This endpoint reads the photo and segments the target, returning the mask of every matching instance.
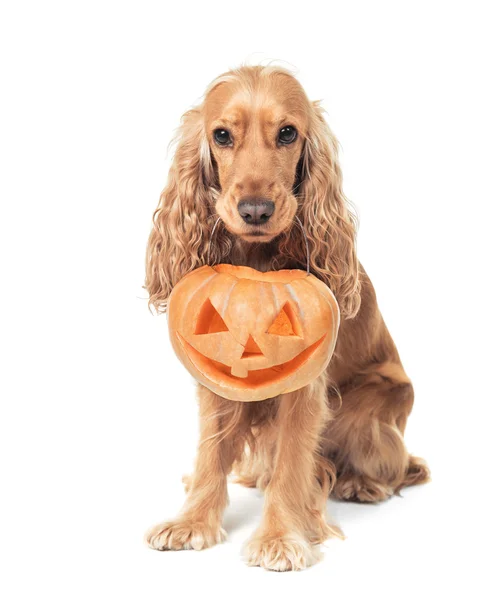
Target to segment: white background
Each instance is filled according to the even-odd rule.
[[[496,2],[225,2],[3,2],[0,16],[1,96],[1,301],[2,376],[0,536],[3,598],[99,599],[292,597],[379,598],[499,597],[500,537],[500,226],[502,140],[500,79],[501,23]],[[150,316],[143,291],[144,253],[152,214],[169,169],[167,146],[182,113],[199,98],[209,81],[232,66],[274,59],[294,68],[311,99],[322,99],[331,125],[341,143],[346,193],[360,213],[359,255],[375,285],[384,316],[416,387],[416,402],[406,435],[409,450],[429,460],[434,482],[374,507],[329,502],[329,514],[343,527],[348,540],[327,543],[322,563],[305,572],[278,574],[244,566],[239,549],[258,522],[263,502],[259,492],[233,487],[225,524],[230,537],[226,544],[203,552],[157,553],[143,546],[142,535],[151,524],[175,515],[183,500],[180,476],[191,469],[197,438],[197,414],[192,382],[171,353],[165,319]]]

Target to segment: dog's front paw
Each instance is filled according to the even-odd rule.
[[[193,521],[189,519],[180,518],[171,522],[165,522],[155,526],[148,531],[145,537],[146,542],[151,548],[162,551],[167,550],[179,550],[188,549],[201,550],[212,546],[225,540],[226,538],[226,532],[220,527],[210,527],[206,523]]]
[[[310,544],[306,539],[299,535],[294,533],[288,534],[276,537],[264,534],[255,534],[247,544],[245,548],[244,555],[249,566],[259,566],[268,570],[279,571],[292,571],[304,569],[314,564],[320,560],[321,554],[318,548]]]

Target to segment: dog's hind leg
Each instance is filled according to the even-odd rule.
[[[413,388],[402,367],[395,363],[372,364],[362,373],[358,374],[341,388],[342,402],[326,432],[324,452],[334,460],[337,472],[337,479],[334,490],[335,498],[367,502],[381,501],[398,492],[402,487],[426,482],[429,478],[429,471],[424,461],[409,454],[405,446],[403,437],[407,419],[413,405]]]

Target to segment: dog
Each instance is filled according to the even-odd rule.
[[[335,352],[326,371],[307,387],[265,401],[249,403],[226,400],[199,384],[200,440],[193,475],[186,480],[187,499],[177,519],[153,527],[146,535],[147,543],[156,550],[205,549],[225,539],[222,523],[223,512],[228,502],[227,477],[233,471],[241,484],[262,489],[266,497],[262,522],[244,549],[248,564],[276,571],[302,570],[320,559],[319,544],[329,536],[343,536],[340,530],[325,519],[326,505],[329,495],[345,501],[382,502],[406,486],[427,482],[430,476],[426,462],[409,454],[402,439],[414,399],[413,387],[402,366],[399,354],[379,311],[373,286],[356,255],[356,220],[343,193],[337,141],[324,118],[320,103],[309,101],[300,83],[289,71],[273,66],[244,66],[221,75],[208,86],[202,103],[183,115],[169,177],[154,216],[147,252],[146,285],[152,307],[164,313],[171,289],[187,273],[205,264],[227,263],[249,266],[262,271],[307,267],[304,234],[310,250],[310,271],[330,287],[339,303],[341,323]]]

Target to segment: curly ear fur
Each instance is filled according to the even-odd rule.
[[[146,262],[146,280],[145,285],[150,297],[149,304],[159,312],[165,312],[168,297],[175,284],[187,273],[204,264],[209,260],[218,263],[229,250],[229,244],[220,238],[218,248],[209,248],[209,239],[213,223],[211,219],[214,215],[211,208],[217,189],[217,177],[212,161],[208,142],[205,135],[201,107],[196,107],[183,115],[177,138],[177,146],[166,186],[162,192],[158,206],[153,217],[153,226],[148,242]]]
[[[311,269],[313,273],[327,284],[336,295],[342,314],[347,318],[352,318],[357,314],[361,302],[360,295],[359,264],[357,259],[355,242],[357,222],[355,215],[349,210],[348,202],[342,191],[342,176],[338,158],[338,143],[322,115],[322,110],[317,101],[312,104],[313,113],[298,170],[299,180],[296,187],[299,205],[298,214],[304,226],[309,243]],[[305,263],[305,250],[301,231],[295,228],[280,242],[280,253],[288,256],[301,263]]]

